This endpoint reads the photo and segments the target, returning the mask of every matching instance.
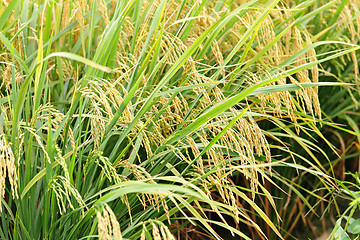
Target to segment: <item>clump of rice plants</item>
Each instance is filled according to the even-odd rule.
[[[320,139],[334,153],[335,149],[323,135],[323,126],[356,135],[354,131],[337,125],[321,110],[319,87],[328,86],[346,89],[344,82],[330,80],[322,81],[322,77],[337,73],[331,65],[343,58],[354,65],[348,72],[358,75],[357,65],[359,4],[354,1],[247,1],[149,0],[112,1],[107,0],[51,1],[14,0],[0,2],[0,70],[2,77],[0,88],[0,195],[0,239],[223,239],[225,232],[243,239],[289,238],[299,218],[291,209],[296,203],[302,215],[307,209],[314,212],[315,202],[326,198],[312,190],[325,187],[325,194],[332,193],[336,186],[331,168],[334,160],[324,161],[328,155],[315,141]],[[307,187],[300,179],[310,174],[315,184]],[[337,34],[344,30],[349,38]]]

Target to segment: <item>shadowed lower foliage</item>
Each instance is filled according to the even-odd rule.
[[[227,234],[243,239],[295,239],[294,230],[301,222],[311,225],[311,221],[333,202],[333,193],[337,193],[345,170],[336,168],[349,151],[357,156],[359,144],[355,150],[346,138],[359,138],[358,118],[350,115],[358,106],[358,60],[360,20],[359,2],[314,0],[302,1],[197,1],[137,0],[123,1],[93,0],[59,0],[51,1],[14,0],[0,2],[0,70],[2,77],[0,88],[0,195],[0,239],[226,239]],[[348,103],[348,111],[343,113],[341,106],[344,101]],[[334,141],[328,134],[335,133],[338,141]]]

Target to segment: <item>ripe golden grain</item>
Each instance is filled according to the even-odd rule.
[[[11,186],[11,189],[13,198],[18,198],[18,191],[17,193],[18,185],[17,187],[18,180],[18,176],[15,158],[13,152],[11,148],[11,143],[6,140],[6,136],[3,132],[1,128],[0,137],[0,195],[4,200],[5,196],[6,180],[7,178]],[[0,204],[0,212],[2,211],[1,202]]]

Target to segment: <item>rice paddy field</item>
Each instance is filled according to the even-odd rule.
[[[216,239],[337,239],[341,240],[360,239],[360,153],[359,75],[360,1],[354,0],[108,0],[1,0],[0,8],[0,239],[116,239],[167,240]]]

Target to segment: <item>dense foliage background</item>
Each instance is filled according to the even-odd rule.
[[[261,1],[221,0],[215,1],[181,0],[76,0],[33,1],[29,0],[2,0],[0,4],[0,107],[0,239],[239,239],[314,239],[322,235],[337,239],[356,239],[360,231],[359,205],[360,201],[359,186],[359,76],[360,2],[356,0]]]

